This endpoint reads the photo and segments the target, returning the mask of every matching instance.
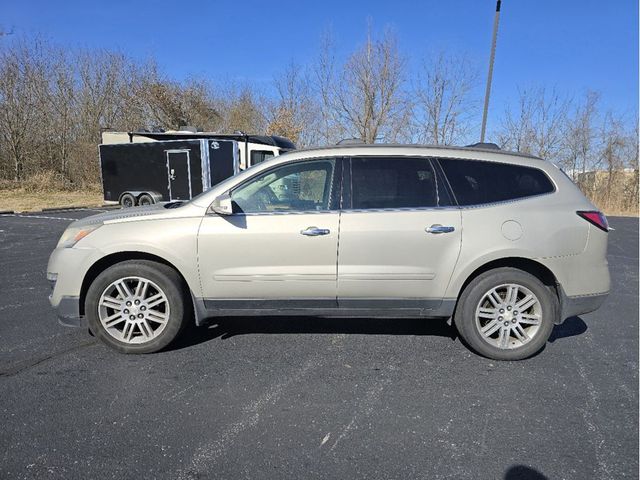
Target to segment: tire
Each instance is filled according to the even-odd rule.
[[[536,277],[519,269],[511,268],[498,268],[484,273],[473,279],[460,295],[454,316],[454,322],[461,337],[470,348],[479,354],[495,360],[520,360],[528,358],[540,351],[545,345],[553,329],[558,314],[557,299],[553,292]]]
[[[188,289],[176,271],[169,266],[146,260],[132,260],[116,264],[103,271],[93,282],[88,289],[85,302],[85,312],[90,328],[101,341],[121,353],[153,353],[165,348],[180,334],[192,311]]]
[[[151,195],[147,194],[142,194],[138,199],[138,205],[143,206],[156,204],[154,199]]]
[[[136,199],[133,195],[129,193],[125,193],[125,194],[121,196],[119,204],[124,208],[128,208],[132,207],[136,205]]]

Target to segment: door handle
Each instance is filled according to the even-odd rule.
[[[330,231],[329,229],[324,229],[313,226],[309,227],[305,229],[300,231],[300,234],[307,236],[318,236],[327,235],[331,232]]]
[[[435,224],[428,227],[424,230],[428,233],[435,234],[449,233],[454,231],[456,229],[452,226],[444,226],[439,224]]]

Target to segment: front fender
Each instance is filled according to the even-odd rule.
[[[183,218],[179,219],[161,219],[145,221],[106,224],[81,241],[83,248],[93,248],[100,253],[99,258],[94,257],[94,264],[112,255],[130,255],[134,259],[136,253],[157,257],[170,264],[182,275],[194,296],[201,297],[201,289],[197,265],[197,234],[201,218]]]

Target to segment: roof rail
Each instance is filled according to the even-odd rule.
[[[336,145],[362,145],[366,143],[361,139],[353,138],[346,138],[348,139],[343,139],[339,141],[338,141]]]
[[[475,148],[484,149],[497,150],[501,150],[499,146],[498,145],[494,143],[483,142],[479,142],[474,144],[466,145],[465,148]]]

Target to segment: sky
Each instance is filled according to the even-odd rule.
[[[395,33],[401,50],[408,60],[409,77],[414,76],[421,58],[441,50],[466,55],[480,73],[480,86],[474,94],[482,104],[496,0],[384,0],[271,1],[134,1],[15,1],[3,0],[0,17],[0,29],[13,31],[16,37],[38,35],[60,45],[75,48],[101,48],[118,50],[142,61],[154,56],[166,74],[178,80],[192,76],[207,78],[213,82],[228,80],[251,83],[269,89],[274,77],[293,61],[300,64],[312,63],[317,55],[323,31],[331,30],[339,54],[346,55],[364,42],[369,22],[375,34],[389,28]],[[634,0],[503,0],[492,91],[489,129],[493,128],[509,102],[515,102],[519,89],[545,86],[569,97],[578,98],[589,89],[601,92],[603,108],[635,117],[638,103],[638,2]]]

